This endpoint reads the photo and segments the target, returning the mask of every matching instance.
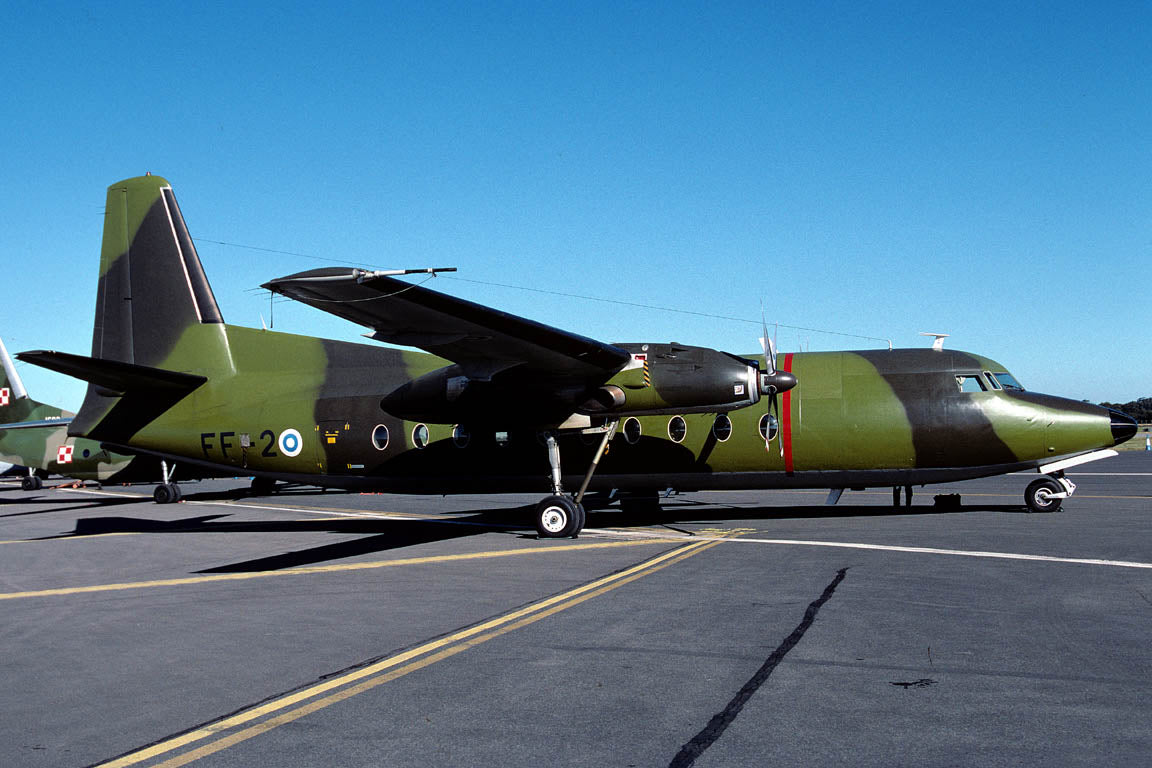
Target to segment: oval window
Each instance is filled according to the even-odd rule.
[[[452,431],[452,438],[454,445],[458,448],[463,448],[467,447],[470,441],[471,437],[470,431],[460,425],[456,425]]]
[[[685,420],[679,416],[673,416],[668,423],[668,434],[671,440],[676,443],[680,443],[685,439],[687,428]]]
[[[417,424],[412,431],[412,441],[414,446],[419,449],[427,447],[429,440],[429,431],[427,426],[423,424]]]
[[[759,425],[759,431],[765,441],[769,442],[775,438],[779,431],[779,425],[776,416],[770,413],[766,413],[760,420]]]
[[[374,429],[372,435],[372,441],[374,446],[378,451],[382,451],[386,449],[388,445],[390,436],[388,428],[384,424],[379,424]]]
[[[722,442],[726,441],[730,438],[732,431],[732,424],[729,418],[726,414],[718,414],[715,420],[712,429],[713,434],[718,441]]]
[[[636,444],[640,439],[642,432],[641,424],[635,417],[631,417],[625,421],[622,431],[627,443],[632,444]]]

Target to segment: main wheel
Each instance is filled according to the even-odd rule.
[[[1064,492],[1063,486],[1055,480],[1046,477],[1035,480],[1027,486],[1025,493],[1025,502],[1030,511],[1044,513],[1056,512],[1060,507],[1063,499],[1053,497],[1052,494]]]
[[[575,537],[583,527],[584,517],[584,510],[570,498],[564,496],[554,495],[544,499],[536,505],[535,512],[536,529],[540,538],[560,538]]]
[[[32,491],[39,490],[41,486],[40,478],[33,476],[26,476],[21,479],[21,488],[25,491]]]
[[[157,504],[168,504],[173,503],[179,500],[180,496],[178,488],[173,484],[159,484],[154,491],[154,499]]]

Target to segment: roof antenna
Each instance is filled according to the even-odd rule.
[[[935,351],[940,351],[943,349],[944,339],[949,337],[950,334],[926,332],[920,332],[920,336],[926,336],[935,337],[931,348]]]

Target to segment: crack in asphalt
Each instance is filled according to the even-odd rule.
[[[798,643],[811,626],[819,610],[832,596],[837,587],[846,576],[847,568],[841,568],[819,597],[809,605],[800,624],[784,639],[752,677],[740,690],[721,712],[712,717],[708,724],[693,738],[683,746],[670,763],[668,768],[687,768],[716,741],[738,716],[747,702],[766,681],[780,662]]]

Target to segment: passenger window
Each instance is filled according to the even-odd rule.
[[[979,375],[957,375],[955,376],[959,391],[968,393],[986,391],[986,387],[982,379]]]
[[[730,437],[732,432],[732,424],[730,418],[725,414],[718,414],[714,421],[712,431],[716,439],[721,442],[727,441]]]
[[[631,417],[625,421],[622,431],[627,444],[635,444],[640,440],[642,429],[640,422],[635,417]]]

